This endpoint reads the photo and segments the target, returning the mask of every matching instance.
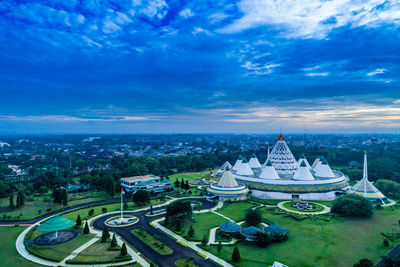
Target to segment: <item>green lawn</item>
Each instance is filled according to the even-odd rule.
[[[187,172],[176,174],[169,176],[169,179],[173,182],[178,179],[180,182],[183,178],[186,182],[186,180],[195,180],[203,178],[209,178],[210,176],[210,171],[204,171],[200,172]],[[211,171],[212,174],[215,171]]]
[[[68,242],[56,245],[50,246],[39,246],[33,245],[25,247],[29,252],[39,257],[58,262],[62,260],[66,257],[72,252],[93,238],[94,236],[93,234],[89,234],[85,235],[81,233],[78,237]]]
[[[199,266],[195,263],[191,261],[189,260],[191,259],[180,259],[175,261],[175,265],[178,267],[196,267]]]
[[[244,201],[239,201],[241,202],[234,202],[230,204],[227,202],[225,202],[223,207],[221,209],[217,210],[217,212],[222,214],[237,222],[245,220],[245,216],[246,212],[249,208],[256,207],[257,205]]]
[[[140,239],[158,253],[162,255],[169,255],[173,253],[173,250],[160,241],[155,239],[154,237],[147,233],[144,229],[140,228],[132,229],[131,233]]]
[[[297,221],[292,218],[281,215],[274,215],[272,211],[261,207],[261,211],[264,219],[277,224],[289,230],[289,239],[281,243],[274,243],[265,248],[261,248],[243,241],[237,244],[242,258],[242,262],[240,266],[263,266],[271,264],[275,261],[279,261],[290,266],[335,266],[342,267],[352,266],[354,263],[362,258],[368,258],[375,262],[379,261],[380,257],[388,253],[392,249],[384,247],[382,243],[383,239],[379,232],[391,232],[393,227],[394,231],[399,231],[398,221],[399,219],[399,211],[388,209],[380,211],[375,211],[375,215],[371,218],[363,219],[345,218],[341,217],[333,218],[329,222],[318,220],[313,221],[309,220]],[[224,246],[219,256],[226,260],[230,260],[234,246]],[[217,251],[216,246],[207,248],[217,256]]]
[[[84,250],[80,253],[74,258],[71,260],[67,262],[72,263],[99,263],[112,262],[116,257],[120,255],[120,250],[107,250],[110,246],[110,242],[101,243],[101,241],[99,240]]]
[[[15,244],[16,240],[20,233],[26,229],[26,227],[0,227],[0,234],[1,238],[0,245],[0,265],[6,267],[20,266],[29,267],[39,267],[40,265],[34,263],[27,260],[18,254],[17,249],[16,251]]]
[[[217,215],[213,213],[200,213],[198,214],[194,214],[193,217],[194,221],[192,222],[185,223],[180,234],[182,236],[186,239],[188,240],[197,241],[201,241],[204,235],[206,235],[208,241],[208,238],[210,229],[218,226],[228,221],[222,217]],[[187,234],[191,224],[193,226],[195,234],[193,237],[189,237],[188,234]]]
[[[33,201],[28,201],[29,197],[25,202],[25,204],[23,207],[16,209],[9,209],[9,198],[0,199],[0,219],[10,219],[8,220],[17,219],[24,220],[33,218],[42,214],[52,211],[64,208],[66,206],[59,204],[53,203],[51,198],[51,194],[45,194],[47,195],[31,197]],[[110,198],[108,195],[103,192],[84,192],[86,193],[69,194],[70,201],[68,202],[68,206],[72,206],[90,202],[102,200]],[[4,216],[11,216],[11,218],[7,218]]]

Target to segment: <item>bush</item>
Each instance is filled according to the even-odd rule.
[[[362,259],[358,262],[353,265],[353,267],[373,267],[374,265],[372,261],[368,259],[364,258],[365,259]]]
[[[106,213],[107,212],[107,208],[105,207],[104,207],[101,209],[103,213]]]
[[[107,242],[110,236],[110,234],[106,225],[105,225],[103,230],[102,233],[101,242],[103,243]]]
[[[232,254],[232,261],[236,263],[240,262],[241,260],[241,258],[239,250],[237,247],[235,247]]]
[[[385,238],[383,241],[383,245],[386,247],[390,246],[389,245],[389,243],[388,239]]]
[[[78,214],[76,221],[76,227],[80,227],[82,223],[80,215]]]
[[[90,231],[89,230],[88,224],[86,221],[83,232],[85,234],[89,234]]]
[[[89,210],[88,215],[89,217],[94,215],[94,209],[90,209],[92,210]]]
[[[270,239],[268,234],[261,232],[257,232],[257,237],[256,242],[257,240],[257,245],[264,248],[270,243]]]
[[[354,217],[370,217],[373,213],[373,209],[372,205],[369,200],[363,197],[353,194],[349,195],[346,195],[333,201],[332,212],[345,216]]]
[[[188,231],[188,235],[189,237],[193,237],[195,233],[194,230],[193,225],[191,225]]]
[[[121,253],[120,251],[121,256],[126,256],[127,254],[127,248],[125,243],[124,242],[121,248]]]
[[[113,248],[117,247],[117,242],[115,234],[113,234],[113,238],[112,239],[110,247],[111,245],[111,248]]]
[[[261,222],[262,219],[260,211],[257,209],[249,209],[246,214],[246,223],[251,226],[258,226]]]

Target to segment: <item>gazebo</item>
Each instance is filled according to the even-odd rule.
[[[263,229],[263,232],[275,238],[277,238],[281,240],[287,237],[288,231],[285,229],[275,224],[271,224],[273,225],[268,226]]]
[[[239,232],[242,228],[241,226],[233,222],[229,221],[225,223],[220,225],[219,227],[220,231],[225,232],[223,233],[233,234]]]
[[[255,242],[257,238],[257,233],[262,231],[258,228],[253,226],[249,226],[251,227],[244,228],[240,231],[241,235],[245,237],[245,240],[252,242]]]
[[[53,217],[37,227],[37,230],[41,232],[55,232],[55,238],[59,237],[58,236],[58,231],[64,230],[69,228],[76,224],[75,223],[75,222],[69,219],[63,217],[57,216]]]

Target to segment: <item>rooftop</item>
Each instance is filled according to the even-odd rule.
[[[134,182],[138,181],[145,182],[156,179],[160,179],[160,177],[152,175],[141,175],[143,176],[138,176],[126,177],[120,178],[123,179],[128,182]]]

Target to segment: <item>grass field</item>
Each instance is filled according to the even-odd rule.
[[[25,205],[23,207],[16,209],[9,209],[9,198],[0,199],[0,220],[6,218],[3,216],[12,216],[8,219],[19,219],[21,220],[30,219],[45,213],[66,207],[64,205],[53,203],[51,198],[51,194],[46,194],[48,195],[33,197],[33,201],[25,201]],[[72,199],[68,202],[68,206],[72,206],[95,201],[104,200],[110,198],[108,195],[103,192],[84,192],[86,193],[70,194],[68,196]]]
[[[200,172],[188,172],[176,174],[169,176],[169,179],[173,182],[178,179],[180,182],[183,178],[186,182],[186,180],[192,181],[190,180],[195,180],[203,178],[208,178],[210,177],[210,171],[204,171]],[[212,174],[214,172],[212,171],[211,171]]]
[[[15,247],[15,243],[18,237],[27,227],[0,227],[0,238],[1,236],[0,245],[0,266],[9,267],[19,266],[30,267],[38,267],[41,265],[36,264],[25,259],[19,255]]]
[[[61,261],[76,249],[90,240],[95,236],[93,234],[89,234],[85,235],[81,234],[76,238],[68,242],[56,245],[50,246],[39,246],[33,245],[25,247],[29,252],[39,257],[57,262]]]
[[[265,248],[260,248],[255,245],[247,243],[243,241],[236,245],[239,249],[242,259],[240,266],[263,266],[271,264],[275,261],[279,261],[290,266],[334,266],[343,267],[352,266],[354,263],[362,258],[369,258],[375,263],[379,261],[380,257],[388,253],[392,249],[384,247],[382,243],[383,239],[379,232],[391,232],[392,230],[399,231],[398,221],[399,219],[399,210],[386,209],[381,211],[376,210],[373,218],[361,219],[337,217],[328,222],[319,220],[311,220],[297,221],[292,218],[281,215],[274,215],[272,210],[260,208],[264,219],[270,221],[283,227],[289,231],[289,239],[281,243],[274,243]],[[230,260],[234,246],[223,246],[220,256],[226,260]],[[208,248],[213,253],[217,255],[216,245]]]
[[[194,222],[189,222],[185,224],[182,228],[182,231],[180,235],[184,237],[185,239],[193,241],[200,241],[202,240],[204,235],[206,236],[208,241],[209,233],[210,229],[220,225],[228,221],[222,217],[212,213],[201,213],[197,214],[193,214]],[[191,224],[193,226],[195,234],[193,237],[189,237],[188,234],[187,234]]]
[[[223,207],[220,209],[216,211],[228,217],[237,222],[242,221],[246,218],[245,217],[246,211],[250,208],[258,206],[245,201],[240,201],[242,202],[235,202],[230,204],[226,202],[225,202]]]
[[[140,228],[132,229],[131,233],[140,239],[158,253],[162,255],[169,255],[173,253],[173,250],[160,241],[155,239],[154,237],[147,233],[144,229]]]
[[[107,250],[110,246],[110,242],[101,243],[101,241],[99,240],[84,250],[76,256],[76,257],[69,261],[69,263],[77,262],[78,263],[96,263],[96,262],[100,263],[109,262],[113,261],[116,257],[120,255],[120,250]]]

